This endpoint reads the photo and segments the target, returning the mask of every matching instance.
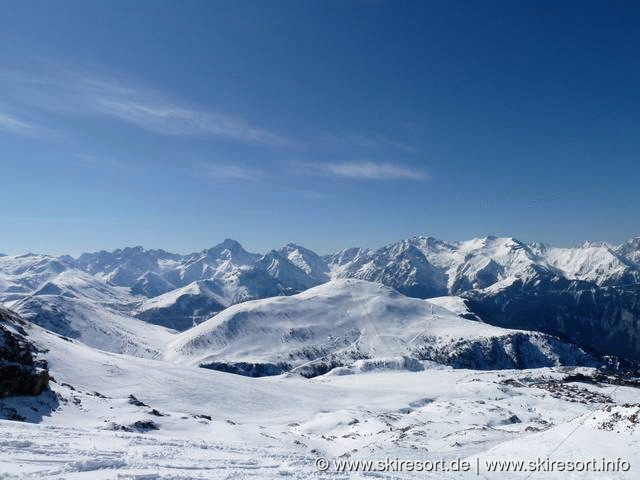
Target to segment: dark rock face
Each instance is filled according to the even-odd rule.
[[[598,355],[613,355],[640,362],[640,330],[638,326],[640,319],[640,285],[634,285],[611,287],[599,287],[581,282],[574,282],[561,290],[550,288],[529,288],[518,283],[497,293],[471,292],[465,294],[469,308],[487,323],[497,326],[539,331],[553,335],[580,345]]]
[[[252,377],[258,377],[279,375],[289,370],[289,366],[285,364],[263,363],[233,362],[209,362],[211,363],[201,364],[200,367],[223,372]]]
[[[205,294],[185,294],[178,298],[175,303],[162,307],[145,311],[137,314],[137,318],[153,324],[160,325],[180,331],[184,331],[202,322],[226,307]]]
[[[17,315],[5,309],[0,306],[0,398],[21,395],[39,395],[48,387],[49,377],[46,362],[33,357],[38,351],[27,338],[27,334],[23,328],[26,322]]]
[[[9,396],[26,395],[39,395],[48,387],[49,376],[46,370],[32,366],[13,363],[7,363],[0,361],[0,398]]]
[[[535,332],[519,332],[508,336],[474,340],[462,340],[438,346],[434,343],[426,343],[418,348],[414,353],[420,359],[429,360],[459,368],[482,370],[507,369],[524,369],[568,365],[599,366],[598,362],[575,345],[563,342],[555,338]]]

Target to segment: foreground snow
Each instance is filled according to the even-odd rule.
[[[130,479],[171,478],[363,478],[529,478],[530,473],[502,474],[485,472],[484,462],[491,459],[524,460],[549,457],[561,461],[620,458],[632,464],[629,472],[568,474],[564,472],[536,474],[532,478],[637,478],[639,466],[634,464],[640,453],[640,430],[634,422],[638,408],[620,406],[637,398],[636,388],[559,381],[576,369],[562,368],[516,371],[482,372],[455,370],[429,363],[419,372],[384,370],[397,364],[383,361],[371,372],[348,375],[326,375],[307,380],[297,375],[250,378],[181,365],[99,351],[75,341],[64,340],[34,325],[29,331],[31,338],[45,349],[53,377],[52,390],[38,397],[0,400],[0,410],[6,418],[8,411],[35,423],[0,420],[0,478]],[[383,461],[387,458],[409,461],[464,460],[475,466],[477,457],[482,465],[479,477],[474,470],[467,473],[421,472],[336,473],[334,460]],[[317,471],[315,461],[322,456],[332,463],[326,472]]]

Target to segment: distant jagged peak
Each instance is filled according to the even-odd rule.
[[[617,251],[624,254],[628,253],[632,253],[640,254],[640,237],[636,237],[631,239],[630,239],[625,242],[616,248],[616,252]]]
[[[504,237],[489,236],[485,237],[480,237],[459,243],[459,251],[464,254],[466,258],[483,257],[490,257],[497,260],[501,257],[505,261],[511,261],[518,258],[522,261],[529,262],[537,261],[537,252],[529,245],[513,237]]]
[[[317,257],[319,257],[319,255],[313,251],[307,248],[297,244],[293,243],[287,243],[287,244],[279,249],[279,251],[284,252],[289,252],[298,251],[303,254],[312,256]]]
[[[19,259],[37,257],[48,257],[48,255],[43,254],[39,254],[31,252],[28,252],[28,253],[17,255],[14,257]]]
[[[619,246],[612,251],[619,257],[621,257],[622,261],[630,264],[634,266],[635,268],[640,270],[640,237],[636,237],[631,239]]]
[[[415,256],[424,257],[423,248],[422,250],[421,245],[415,243],[410,240],[405,240],[385,246],[380,249],[379,252],[387,254],[393,257],[396,256]]]
[[[458,251],[479,251],[498,248],[515,249],[529,248],[529,245],[513,237],[501,237],[493,235],[483,236],[461,241],[447,241],[430,236],[426,236],[416,235],[400,241],[387,245],[381,248],[383,249],[393,245],[410,245],[415,246],[424,252],[439,253]]]
[[[472,248],[480,248],[502,246],[508,248],[520,248],[528,246],[527,244],[514,237],[503,237],[492,235],[481,237],[476,237],[470,240],[461,242],[461,244]]]
[[[237,241],[229,238],[225,238],[222,242],[207,250],[208,251],[221,251],[225,250],[236,251],[245,251],[241,244]]]
[[[321,256],[315,252],[305,247],[293,243],[289,243],[279,249],[278,252],[283,254],[293,262],[297,258],[307,262],[320,263],[324,263]]]
[[[431,250],[438,251],[444,249],[451,249],[455,248],[458,242],[451,242],[440,239],[430,236],[413,236],[406,240],[407,242],[412,243]]]
[[[288,261],[318,282],[323,282],[328,280],[328,275],[329,269],[327,264],[323,258],[313,251],[299,245],[289,243],[276,252],[277,253],[286,257]]]
[[[69,268],[69,264],[55,257],[47,255],[28,253],[30,254],[15,256],[6,256],[1,258],[0,267],[0,271],[16,275],[21,275],[38,274],[46,272],[57,274],[62,272]]]
[[[578,247],[579,248],[585,249],[602,248],[611,249],[612,245],[607,242],[601,241],[585,241],[583,244]]]
[[[141,253],[145,251],[145,248],[139,245],[138,246],[132,247],[126,247],[121,251],[124,253]]]
[[[529,246],[532,250],[533,251],[539,253],[543,253],[552,247],[549,244],[540,242],[533,242],[529,244]]]
[[[177,260],[181,258],[181,255],[168,252],[162,249],[146,249],[141,246],[119,248],[110,252],[105,250],[94,252],[82,253],[74,262],[83,269],[91,271],[107,269],[114,269],[123,262],[132,261],[138,261]]]
[[[208,249],[204,250],[204,253],[211,255],[220,255],[224,252],[227,251],[233,254],[245,254],[249,253],[244,248],[238,241],[228,238],[227,238],[218,244]]]
[[[260,258],[260,254],[251,253],[245,250],[243,246],[238,241],[227,238],[220,243],[211,248],[208,249],[203,252],[206,256],[219,260],[226,260],[243,265],[249,264],[254,262]]]

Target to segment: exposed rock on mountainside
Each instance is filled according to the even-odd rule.
[[[48,387],[49,377],[46,362],[35,358],[37,350],[29,340],[24,327],[27,323],[17,315],[5,309],[0,306],[0,398],[19,395],[39,395]]]
[[[602,355],[615,355],[640,361],[640,285],[596,288],[592,285],[574,281],[558,285],[564,288],[532,288],[517,282],[502,290],[493,292],[473,291],[465,294],[469,308],[486,322],[495,325],[512,328],[542,331],[587,347],[593,352]]]

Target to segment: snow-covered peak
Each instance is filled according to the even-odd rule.
[[[640,270],[634,262],[618,253],[607,244],[597,243],[586,243],[580,248],[550,248],[546,250],[543,258],[551,266],[560,270],[566,278],[587,281],[602,285],[610,285],[634,283],[640,281]]]
[[[615,249],[615,252],[619,255],[629,260],[635,264],[640,267],[640,237],[636,237],[627,241]]]
[[[278,250],[273,250],[262,257],[257,264],[257,268],[265,270],[269,276],[280,282],[286,292],[297,293],[324,282],[328,280],[328,276],[322,271],[322,260],[316,255],[313,257],[304,255],[299,249],[283,247],[285,248]]]
[[[375,283],[351,279],[343,279],[326,283],[290,297],[279,297],[248,302],[230,307],[203,323],[177,336],[168,348],[167,358],[174,361],[231,371],[251,364],[252,375],[261,372],[267,374],[290,370],[310,376],[365,358],[408,357],[437,360],[462,367],[468,361],[480,368],[501,368],[517,365],[521,361],[548,365],[578,359],[582,354],[572,347],[545,336],[526,337],[525,333],[491,326],[462,318],[448,310],[430,302],[409,298],[388,287]],[[508,351],[514,347],[513,342],[519,343],[516,349],[522,357],[492,364],[496,358],[482,354],[483,348],[504,350],[505,359],[509,357]]]
[[[290,262],[310,277],[320,283],[328,281],[328,273],[329,271],[328,266],[322,258],[314,252],[301,246],[290,243],[280,249],[279,252],[285,255]]]
[[[239,242],[231,239],[225,239],[223,242],[209,249],[204,252],[208,258],[221,262],[224,261],[230,261],[237,265],[248,265],[253,263],[261,256],[258,254],[253,254],[246,251]]]
[[[158,272],[160,268],[160,261],[179,261],[181,256],[160,250],[147,250],[139,246],[115,250],[111,252],[103,251],[92,253],[84,253],[75,260],[75,266],[93,275],[99,276],[118,286],[130,286],[141,276],[148,272]]]

